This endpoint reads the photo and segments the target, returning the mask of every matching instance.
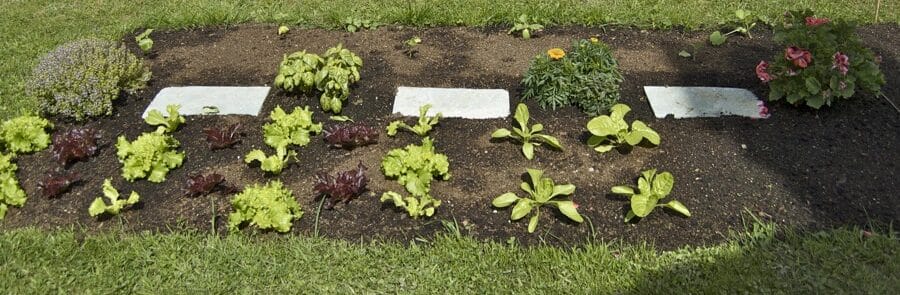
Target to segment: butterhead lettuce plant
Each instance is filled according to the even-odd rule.
[[[607,152],[618,146],[625,144],[633,146],[637,145],[645,139],[653,145],[657,145],[661,142],[658,134],[641,121],[637,120],[633,120],[630,129],[624,117],[631,109],[627,105],[621,104],[616,104],[610,110],[610,115],[604,115],[594,118],[587,123],[587,129],[592,135],[587,142],[589,146],[593,147],[595,151],[602,153]]]
[[[551,178],[543,177],[543,171],[529,168],[527,172],[530,178],[530,183],[526,182],[521,183],[521,189],[527,192],[529,196],[523,197],[518,197],[515,193],[509,192],[503,194],[497,197],[492,201],[492,205],[499,208],[503,208],[515,204],[512,210],[510,220],[518,220],[524,217],[534,210],[535,214],[530,218],[528,226],[528,232],[532,234],[535,230],[541,214],[540,207],[546,205],[557,207],[561,213],[573,221],[580,223],[583,222],[583,218],[577,211],[577,205],[568,196],[573,194],[576,188],[573,184],[557,185]]]
[[[300,218],[303,214],[302,210],[289,189],[285,188],[280,181],[275,180],[267,183],[263,186],[256,184],[245,188],[241,193],[234,196],[231,202],[234,211],[228,216],[228,227],[230,232],[237,232],[242,224],[248,223],[262,229],[272,229],[278,232],[288,232],[291,228],[293,221]]]
[[[656,169],[651,169],[642,172],[642,176],[638,180],[638,192],[631,187],[627,186],[613,186],[610,192],[630,197],[630,209],[626,215],[624,221],[628,222],[635,217],[643,218],[650,214],[655,207],[667,207],[685,216],[690,217],[691,213],[682,203],[676,200],[672,200],[666,203],[662,204],[658,201],[667,197],[671,192],[674,185],[674,177],[668,172],[656,173]]]
[[[563,149],[557,138],[541,133],[544,129],[542,124],[538,123],[529,127],[528,123],[530,115],[527,106],[521,103],[517,106],[514,117],[519,127],[513,127],[512,131],[505,128],[501,128],[492,133],[492,138],[511,138],[523,143],[522,152],[528,161],[534,158],[534,147],[545,143],[554,148],[559,149]]]

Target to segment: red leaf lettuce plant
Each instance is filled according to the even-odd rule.
[[[314,189],[320,198],[326,198],[328,201],[324,205],[326,209],[332,209],[336,203],[349,203],[350,200],[358,196],[365,191],[368,180],[365,174],[367,167],[360,162],[356,168],[348,171],[338,172],[335,178],[325,172],[316,173]]]

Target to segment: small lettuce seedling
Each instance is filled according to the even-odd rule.
[[[145,133],[141,135],[133,142],[129,142],[124,135],[118,137],[116,145],[119,162],[123,164],[122,171],[122,175],[126,180],[133,181],[133,180],[146,177],[149,181],[159,183],[164,181],[165,177],[169,170],[181,166],[184,159],[184,152],[179,153],[175,149],[180,146],[180,142],[170,135],[163,133],[165,128],[161,127],[155,132]]]
[[[135,204],[139,202],[140,196],[135,192],[133,190],[127,199],[119,199],[120,193],[111,184],[110,179],[105,179],[102,188],[104,196],[110,201],[110,205],[108,205],[103,201],[102,197],[95,198],[89,208],[89,213],[91,217],[95,217],[105,213],[111,215],[118,215],[122,209]]]
[[[514,25],[508,32],[508,34],[513,34],[516,32],[521,32],[521,37],[524,39],[531,39],[532,33],[536,33],[544,28],[541,24],[533,23],[538,21],[534,18],[530,18],[525,14],[521,14],[518,18]]]
[[[540,217],[540,207],[544,205],[549,205],[557,207],[559,211],[570,219],[579,223],[583,222],[583,218],[577,211],[577,205],[571,200],[564,197],[573,194],[576,188],[573,184],[556,185],[553,180],[547,177],[543,177],[543,171],[529,168],[527,172],[530,177],[531,183],[523,182],[520,187],[523,190],[529,193],[529,197],[520,198],[512,192],[508,192],[497,197],[492,201],[492,205],[499,208],[507,207],[515,203],[510,216],[510,220],[518,220],[524,217],[534,209],[535,213],[530,219],[528,227],[528,233],[534,233]]]
[[[243,192],[235,196],[231,201],[234,212],[230,213],[228,219],[228,227],[230,232],[237,232],[242,224],[247,222],[262,229],[273,229],[279,232],[288,232],[291,228],[293,220],[299,219],[303,214],[302,210],[289,189],[285,188],[279,180],[269,181],[265,186],[255,184],[250,187],[245,188]]]
[[[80,175],[76,172],[71,172],[69,173],[49,173],[39,180],[37,184],[38,188],[43,196],[46,198],[52,198],[57,197],[69,191],[70,188],[75,184],[82,181]]]
[[[206,140],[211,150],[223,149],[231,147],[241,141],[239,129],[240,127],[240,123],[236,123],[234,124],[218,127],[205,128],[203,131],[206,136]]]
[[[11,161],[13,161],[14,154],[6,154],[0,153],[0,221],[4,218],[9,206],[14,206],[19,207],[23,206],[27,199],[27,196],[25,192],[20,186],[16,175],[17,165]]]
[[[166,109],[169,116],[165,116],[159,111],[154,109],[150,111],[145,119],[146,123],[152,126],[158,126],[158,132],[171,133],[175,131],[179,126],[185,122],[185,118],[179,114],[180,105],[177,104],[167,105]]]
[[[0,139],[7,152],[18,154],[36,152],[46,148],[51,144],[50,136],[45,130],[53,127],[53,124],[47,120],[36,116],[26,115],[14,118],[3,122],[0,126]]]
[[[436,177],[447,181],[450,177],[449,168],[449,162],[446,155],[435,152],[433,141],[427,137],[422,140],[422,145],[409,145],[403,149],[393,149],[382,159],[382,168],[386,177],[393,178],[397,178],[397,181],[406,188],[406,190],[415,196],[424,196],[428,194],[430,190],[430,184]]]
[[[140,48],[143,52],[145,54],[149,53],[152,49],[154,43],[152,39],[151,40],[150,35],[154,30],[152,29],[147,29],[142,33],[136,36],[135,40]]]
[[[277,33],[279,36],[287,34],[290,30],[289,27],[285,26],[286,25],[282,25],[278,27],[277,32]]]
[[[260,161],[260,167],[263,171],[270,172],[277,175],[281,173],[283,169],[287,166],[288,162],[291,157],[296,158],[297,153],[295,151],[282,147],[276,148],[276,154],[268,156],[261,150],[257,149],[250,151],[244,158],[245,163],[249,164],[255,161]]]
[[[405,209],[411,218],[416,219],[423,216],[430,217],[434,214],[435,210],[441,203],[441,201],[433,198],[427,194],[418,198],[414,196],[404,197],[398,193],[391,191],[383,193],[380,199],[381,202],[392,201],[395,206]]]
[[[522,152],[529,161],[534,158],[534,146],[538,146],[543,142],[557,149],[563,149],[558,139],[552,136],[541,134],[543,130],[543,125],[539,123],[535,124],[530,127],[528,125],[529,115],[529,111],[526,105],[520,103],[517,107],[516,112],[514,116],[519,127],[514,127],[512,132],[504,128],[499,129],[492,133],[492,138],[503,138],[510,137],[523,143]]]
[[[620,145],[625,144],[635,146],[645,139],[654,145],[659,145],[660,139],[658,134],[641,121],[635,120],[632,122],[630,130],[624,117],[631,109],[627,105],[621,104],[616,104],[610,110],[610,115],[604,115],[594,118],[587,123],[587,129],[592,135],[587,142],[589,146],[593,147],[595,151],[602,153],[607,152]]]
[[[434,116],[428,118],[427,113],[431,107],[430,103],[419,107],[419,115],[417,123],[415,126],[409,126],[404,122],[399,120],[391,122],[387,127],[387,135],[392,136],[396,135],[398,128],[402,128],[412,132],[420,136],[426,136],[433,127],[438,124],[439,120],[442,116],[442,113],[438,113]]]
[[[352,149],[356,147],[377,143],[379,135],[377,129],[360,123],[352,123],[350,124],[331,125],[323,130],[324,138],[330,147],[335,148],[339,148]]]
[[[632,187],[626,186],[616,186],[612,187],[611,192],[615,194],[625,195],[629,197],[631,202],[630,210],[626,215],[624,221],[629,222],[632,218],[637,217],[643,218],[649,214],[656,207],[667,207],[690,218],[691,215],[689,211],[683,204],[676,200],[672,200],[664,204],[659,204],[659,201],[669,195],[674,185],[674,178],[671,173],[667,172],[656,174],[656,169],[651,169],[642,172],[642,176],[638,180],[638,187],[639,193],[636,193]]]

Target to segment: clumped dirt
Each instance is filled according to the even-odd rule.
[[[641,87],[647,85],[746,87],[763,98],[768,90],[753,75],[754,66],[777,50],[769,32],[757,32],[754,39],[732,38],[722,47],[699,46],[692,59],[679,57],[678,52],[704,42],[706,33],[605,28],[568,27],[551,29],[530,40],[512,38],[501,28],[447,28],[417,29],[390,27],[356,33],[320,30],[292,30],[285,38],[277,37],[275,26],[247,25],[154,33],[154,52],[147,61],[155,75],[147,91],[118,99],[114,115],[84,124],[104,130],[104,146],[97,156],[69,167],[88,179],[60,198],[40,198],[36,185],[45,172],[59,168],[46,151],[20,157],[18,177],[30,198],[24,208],[12,208],[0,227],[11,228],[33,225],[48,228],[79,226],[93,230],[123,227],[128,230],[213,229],[224,234],[230,198],[219,194],[195,198],[184,197],[182,190],[189,174],[216,172],[238,187],[280,178],[291,189],[307,214],[293,225],[294,234],[313,235],[317,204],[312,191],[314,172],[350,170],[360,161],[369,167],[370,192],[348,204],[320,212],[319,235],[350,240],[427,238],[444,228],[440,221],[456,221],[464,234],[500,241],[513,237],[524,243],[578,244],[591,239],[637,243],[647,241],[664,249],[723,241],[728,231],[742,228],[742,214],[749,211],[769,221],[814,228],[899,222],[900,205],[897,182],[900,163],[900,115],[883,97],[861,96],[818,111],[779,103],[771,104],[772,118],[761,120],[734,117],[678,120],[654,118]],[[350,150],[329,149],[318,135],[309,146],[297,149],[300,160],[278,176],[264,174],[259,168],[244,164],[241,157],[256,147],[271,152],[262,141],[261,127],[276,104],[286,108],[310,105],[317,121],[335,125],[318,107],[317,96],[271,91],[260,116],[192,116],[175,135],[187,157],[183,166],[170,172],[165,183],[123,181],[115,154],[114,139],[121,134],[131,140],[152,128],[140,121],[140,114],[159,90],[171,86],[202,85],[270,85],[283,55],[302,50],[320,53],[340,42],[363,58],[362,80],[355,85],[343,115],[382,128],[395,118],[389,113],[397,86],[497,88],[510,90],[513,110],[522,90],[519,83],[532,58],[552,47],[567,47],[574,39],[597,36],[612,47],[625,77],[621,101],[634,108],[628,119],[641,119],[661,134],[663,143],[657,148],[638,147],[628,152],[595,153],[585,145],[587,117],[573,107],[545,111],[529,100],[532,118],[561,140],[565,151],[537,148],[535,160],[527,161],[512,142],[489,140],[492,130],[511,126],[512,119],[478,120],[444,119],[433,131],[438,151],[450,156],[452,179],[433,183],[432,194],[444,202],[433,218],[414,220],[377,197],[386,190],[403,191],[399,185],[380,174],[380,159],[391,149],[418,143],[420,138],[405,132],[392,139],[382,135],[378,144]],[[507,191],[523,194],[518,188],[526,168],[539,168],[558,182],[576,184],[574,199],[590,223],[576,224],[545,208],[536,234],[526,233],[527,221],[509,222],[509,209],[492,209],[490,199]],[[670,171],[677,177],[673,195],[693,212],[691,219],[660,209],[635,224],[622,223],[628,201],[607,192],[614,185],[634,183],[641,170],[651,168]],[[883,93],[897,103],[900,83],[900,40],[881,37],[900,35],[898,25],[861,27],[859,34],[883,60],[882,68],[888,80]],[[103,178],[110,178],[120,191],[137,191],[143,197],[140,205],[116,218],[97,220],[87,215],[88,204],[99,195]],[[203,128],[241,122],[244,141],[231,149],[210,151],[203,139]],[[424,39],[415,58],[405,56],[400,45],[414,35]],[[74,124],[57,122],[58,131]]]

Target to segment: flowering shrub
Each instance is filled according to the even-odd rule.
[[[138,57],[128,52],[124,46],[115,42],[95,39],[83,39],[64,44],[42,58],[34,69],[27,86],[26,93],[39,101],[41,109],[49,114],[66,116],[82,122],[86,118],[112,114],[112,101],[119,96],[121,90],[132,93],[145,87],[151,75],[149,70]]]
[[[873,53],[864,47],[855,33],[855,27],[845,22],[813,17],[811,11],[788,12],[784,25],[775,29],[775,40],[785,49],[774,56],[772,62],[762,61],[757,65],[755,71],[758,78],[770,86],[769,99],[773,101],[785,98],[790,104],[805,104],[816,109],[824,105],[831,105],[833,101],[839,98],[848,99],[855,95],[857,89],[878,95],[885,80],[880,70]]]
[[[598,115],[606,111],[619,100],[619,84],[623,81],[622,76],[617,67],[617,62],[613,57],[609,48],[596,37],[589,40],[579,40],[574,42],[569,53],[559,48],[550,49],[546,53],[538,56],[533,60],[522,82],[525,89],[522,95],[523,99],[535,98],[543,108],[549,107],[554,109],[568,105],[575,105],[589,115]]]

